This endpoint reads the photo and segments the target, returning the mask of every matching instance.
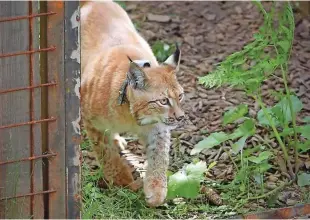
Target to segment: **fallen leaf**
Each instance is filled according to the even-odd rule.
[[[298,175],[298,182],[297,180],[298,186],[302,187],[307,186],[309,186],[310,184],[310,174],[308,173],[302,173]]]

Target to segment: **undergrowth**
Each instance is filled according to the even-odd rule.
[[[235,210],[252,200],[269,198],[285,187],[295,182],[301,187],[310,185],[310,173],[300,172],[298,163],[300,154],[310,150],[310,122],[309,117],[303,118],[303,124],[297,125],[296,119],[298,114],[303,109],[303,104],[288,86],[288,65],[292,48],[294,33],[294,18],[290,2],[285,3],[281,11],[277,11],[274,3],[270,11],[266,11],[260,2],[255,2],[264,16],[264,24],[254,36],[255,40],[240,51],[228,56],[212,73],[200,78],[199,82],[208,88],[218,87],[225,85],[243,89],[249,97],[253,98],[260,108],[256,118],[248,117],[248,105],[242,104],[226,112],[223,117],[223,127],[229,124],[234,124],[238,127],[230,133],[221,131],[213,133],[196,145],[190,154],[195,155],[203,150],[212,148],[228,141],[232,143],[230,152],[228,152],[237,172],[233,181],[227,185],[222,185],[218,187],[223,192],[222,197],[224,201],[235,204]],[[280,170],[287,175],[288,180],[271,191],[266,190],[264,176],[265,172],[275,168],[268,162],[275,159],[284,161],[285,170]],[[285,90],[280,92],[272,91],[278,103],[273,106],[268,106],[264,103],[262,95],[263,82],[276,76],[283,83]],[[275,150],[266,140],[262,139],[260,144],[244,149],[249,139],[256,134],[257,127],[263,128],[268,131],[268,137],[276,140],[281,152]],[[292,148],[295,155],[288,154]],[[276,75],[278,70],[281,76]]]

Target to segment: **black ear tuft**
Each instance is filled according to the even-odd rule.
[[[134,62],[128,56],[129,62],[130,60],[130,65],[129,70],[127,74],[127,76],[128,84],[133,87],[132,88],[136,89],[140,89],[141,90],[145,88],[146,82],[145,84],[146,78],[146,76],[143,70]]]
[[[178,64],[180,60],[181,56],[181,52],[179,48],[177,41],[175,44],[176,49],[173,56],[174,58],[174,63]]]

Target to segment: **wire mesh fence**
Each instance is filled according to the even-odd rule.
[[[79,62],[79,2],[66,2],[58,1],[52,2],[30,1],[5,1],[0,3],[0,218],[74,218],[79,217],[80,198],[79,193],[80,166],[79,159],[79,78],[80,71]]]

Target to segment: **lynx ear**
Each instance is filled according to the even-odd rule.
[[[130,65],[129,70],[127,74],[127,77],[128,83],[133,89],[137,89],[141,90],[145,88],[146,82],[146,75],[143,70],[139,67],[139,65],[134,62],[128,57],[129,61],[130,61]]]
[[[177,43],[175,43],[176,47],[176,51],[170,56],[168,57],[164,63],[172,66],[175,67],[176,71],[179,67],[179,66],[181,58],[181,50],[179,48]]]

